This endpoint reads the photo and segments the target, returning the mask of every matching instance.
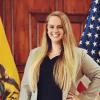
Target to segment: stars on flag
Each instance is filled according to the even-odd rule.
[[[97,8],[94,7],[93,9],[94,13],[97,12]]]
[[[95,19],[95,17],[93,16],[91,18],[93,22]]]
[[[100,37],[99,36],[96,32],[94,36],[96,37],[94,38],[96,38]]]
[[[95,54],[95,50],[92,49],[91,53],[92,55]]]
[[[98,4],[99,0],[95,0],[95,3]]]
[[[92,35],[93,34],[89,32],[87,35],[89,36],[87,37],[91,37]]]
[[[84,31],[81,36],[80,45],[81,48],[85,48],[90,56],[100,65],[100,0],[93,0],[92,3],[92,4],[90,8],[88,17],[86,23],[84,30]]]
[[[85,42],[86,44],[87,47],[90,43],[90,41],[87,41]]]
[[[100,49],[98,53],[99,55],[100,57]]]
[[[98,29],[96,30],[100,30],[100,26],[95,27]]]
[[[79,43],[81,46],[82,42],[81,39]]]
[[[97,46],[97,42],[93,42],[94,47]]]
[[[98,19],[98,22],[100,22],[100,16]]]
[[[100,63],[100,59],[97,59],[96,62],[99,63]]]
[[[93,24],[90,24],[89,28],[90,27],[91,30],[93,28]]]

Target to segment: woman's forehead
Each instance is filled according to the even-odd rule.
[[[50,18],[49,16],[48,24],[53,25],[54,24],[61,25],[62,23],[61,24],[61,19],[57,16],[51,16]]]

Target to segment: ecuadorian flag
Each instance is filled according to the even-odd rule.
[[[6,36],[4,30],[3,25],[1,21],[1,17],[0,20],[0,100],[18,100],[19,94],[19,87],[20,83],[17,68],[16,70],[16,66],[14,62],[13,57],[11,53],[10,48],[8,44]]]

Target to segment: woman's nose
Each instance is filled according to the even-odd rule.
[[[58,32],[58,30],[55,26],[54,31],[54,32]]]

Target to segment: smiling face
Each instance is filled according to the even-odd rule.
[[[48,35],[52,43],[55,43],[53,42],[57,43],[61,42],[61,41],[63,37],[64,31],[63,32],[63,27],[61,21],[61,19],[59,17],[55,16],[51,16],[48,21],[47,29],[48,31]]]

